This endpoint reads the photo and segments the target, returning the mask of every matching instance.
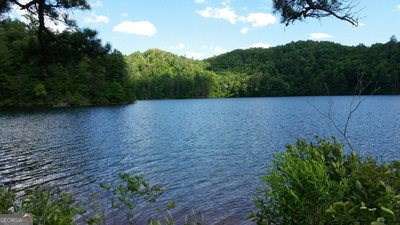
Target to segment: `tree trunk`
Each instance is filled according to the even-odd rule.
[[[40,53],[39,59],[39,63],[41,71],[40,79],[45,79],[47,76],[47,68],[48,64],[47,57],[48,55],[46,39],[45,15],[45,0],[37,0],[38,6],[38,16],[39,26],[38,31],[39,51],[39,55]]]

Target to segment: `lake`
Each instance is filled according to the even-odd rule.
[[[194,209],[200,212],[210,224],[249,224],[246,218],[253,208],[252,199],[261,183],[260,178],[266,171],[275,153],[284,150],[285,145],[293,142],[298,138],[305,138],[311,140],[316,136],[326,137],[339,136],[327,119],[318,112],[332,112],[340,126],[344,124],[346,112],[353,97],[304,97],[166,100],[138,101],[134,104],[115,107],[98,107],[4,112],[0,112],[0,183],[11,185],[19,191],[38,184],[48,184],[76,194],[79,199],[84,199],[92,192],[98,191],[98,184],[106,182],[114,182],[119,172],[138,172],[145,175],[152,183],[161,184],[167,191],[160,200],[161,204],[173,198],[177,206],[174,212],[178,218]],[[355,148],[363,155],[371,155],[382,161],[400,160],[400,96],[372,96],[367,98],[353,115],[349,128],[349,134]],[[138,218],[144,218],[152,214],[146,210]]]

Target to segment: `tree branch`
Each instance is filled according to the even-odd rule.
[[[37,0],[33,0],[25,4],[23,4],[19,2],[16,0],[11,0],[9,1],[19,6],[22,10],[30,8],[31,6],[37,3]]]

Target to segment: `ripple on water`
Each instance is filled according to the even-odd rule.
[[[204,217],[213,224],[249,224],[246,218],[253,208],[252,199],[260,182],[259,178],[269,165],[274,153],[282,150],[285,144],[293,142],[298,137],[312,139],[315,135],[324,136],[335,136],[334,130],[325,119],[316,112],[314,106],[323,111],[329,110],[329,102],[334,101],[334,111],[336,115],[343,115],[351,97],[294,97],[292,98],[263,98],[139,101],[133,105],[117,107],[104,107],[46,110],[26,112],[0,112],[0,183],[12,185],[15,190],[22,190],[37,185],[48,184],[73,193],[84,199],[91,193],[96,191],[100,183],[116,181],[118,173],[136,171],[143,173],[151,182],[163,185],[168,190],[160,202],[165,203],[171,198],[178,204],[175,213],[180,221],[194,209],[201,211]],[[375,96],[367,98],[356,113],[350,125],[350,134],[354,144],[361,154],[372,155],[382,161],[400,159],[400,96]],[[144,207],[140,217],[144,222],[146,217],[157,213]]]

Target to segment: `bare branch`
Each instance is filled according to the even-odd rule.
[[[351,139],[348,134],[350,123],[352,118],[354,114],[359,108],[364,101],[365,101],[367,97],[363,97],[363,94],[368,87],[370,86],[371,82],[364,84],[363,80],[365,79],[363,75],[358,78],[358,79],[353,96],[348,108],[347,114],[344,121],[345,121],[344,125],[342,126],[337,122],[333,108],[334,103],[332,99],[330,100],[328,112],[324,112],[314,105],[309,103],[318,113],[329,121],[329,122],[341,136],[344,140],[349,148],[350,148],[354,153],[355,149],[352,144]],[[380,89],[376,88],[369,94],[374,94]],[[327,92],[329,96],[329,88],[325,84]]]

